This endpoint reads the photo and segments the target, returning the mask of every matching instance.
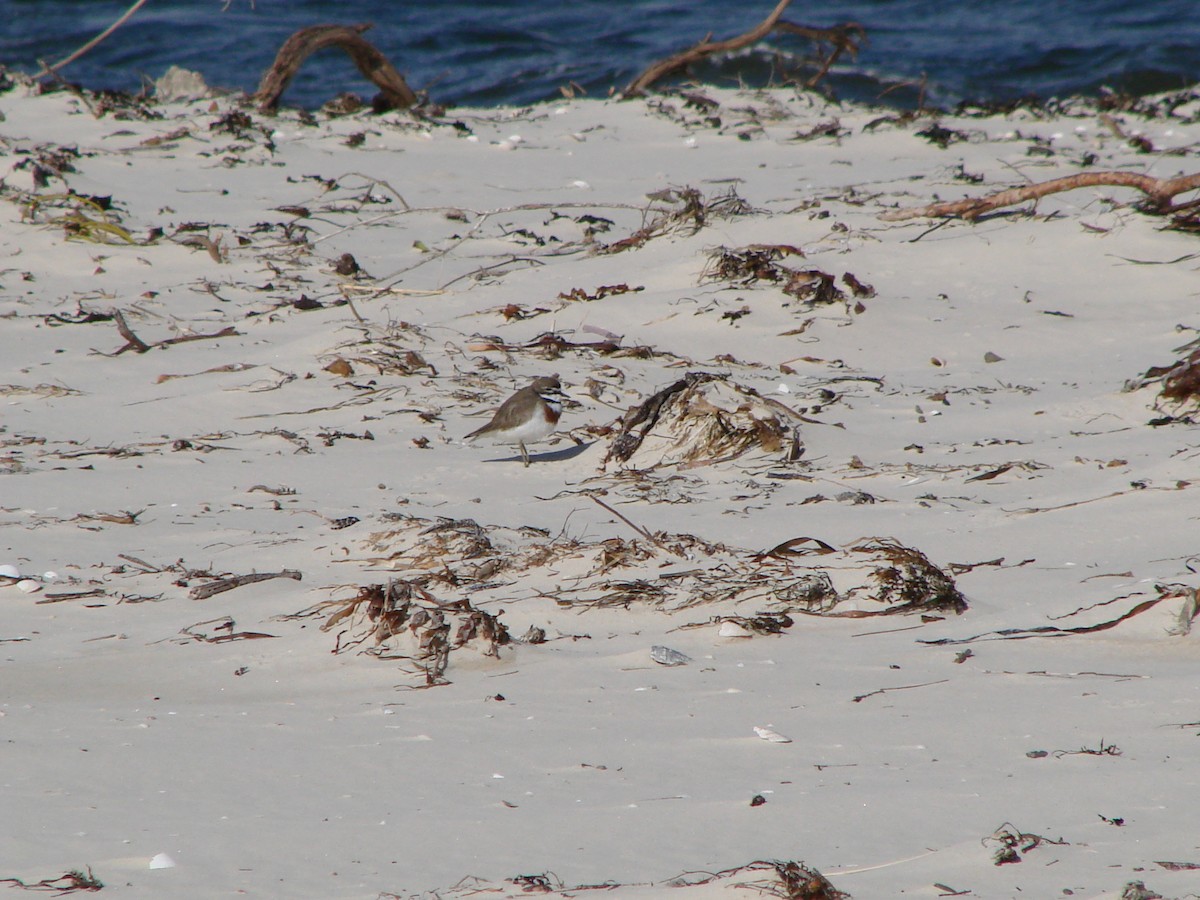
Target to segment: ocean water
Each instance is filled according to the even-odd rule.
[[[253,91],[283,41],[296,29],[315,24],[372,22],[375,27],[366,34],[416,89],[425,89],[436,102],[463,105],[518,105],[559,97],[559,87],[572,82],[593,97],[626,84],[652,62],[693,44],[710,32],[716,40],[746,32],[772,11],[772,0],[576,0],[566,3],[519,0],[438,0],[423,4],[374,0],[150,0],[110,38],[61,72],[66,79],[88,87],[137,91],[173,64],[200,71],[213,86]],[[856,59],[843,59],[823,84],[839,98],[912,106],[917,97],[916,83],[925,79],[927,102],[949,106],[962,100],[1004,102],[1027,96],[1095,95],[1102,90],[1139,94],[1182,88],[1200,81],[1200,1],[1182,0],[852,0],[831,4],[792,3],[784,18],[815,27],[853,20],[865,26],[868,40]],[[116,20],[133,0],[0,0],[0,65],[29,74],[68,55]],[[812,50],[809,43],[794,37],[776,34],[755,49],[699,66],[692,74],[712,84],[786,84]],[[287,105],[313,107],[346,90],[369,97],[375,93],[340,50],[329,49],[311,57],[283,99]]]

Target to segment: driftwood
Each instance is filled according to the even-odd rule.
[[[814,86],[824,75],[845,50],[855,57],[866,30],[857,23],[845,23],[826,29],[803,26],[780,19],[790,0],[781,0],[774,9],[758,26],[739,36],[725,40],[712,42],[709,35],[692,47],[650,66],[621,92],[624,99],[642,95],[648,87],[662,78],[711,55],[735,51],[759,42],[773,31],[797,34],[815,41],[829,42],[833,48],[823,61],[820,70],[808,80],[807,86]]]
[[[884,221],[899,221],[924,217],[958,217],[971,221],[988,212],[1063,191],[1096,186],[1114,186],[1135,188],[1147,195],[1147,207],[1155,213],[1168,214],[1196,207],[1200,200],[1177,205],[1171,202],[1175,195],[1200,188],[1200,173],[1166,179],[1162,179],[1139,173],[1109,171],[1082,173],[1006,190],[980,198],[938,202],[921,207],[891,210],[879,214]]]
[[[296,32],[287,39],[278,52],[272,65],[264,76],[254,97],[260,111],[266,113],[276,109],[282,95],[302,64],[313,53],[330,45],[344,49],[361,73],[378,87],[388,102],[399,108],[408,108],[418,104],[419,98],[399,73],[378,49],[361,37],[361,33],[372,27],[369,22],[348,26],[326,24],[307,27]]]
[[[277,578],[288,578],[296,580],[302,580],[302,575],[299,571],[285,569],[278,572],[264,573],[255,573],[232,576],[197,586],[191,589],[189,593],[192,599],[201,600],[244,585]]]

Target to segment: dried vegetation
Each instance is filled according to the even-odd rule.
[[[798,460],[802,452],[799,431],[800,415],[785,405],[720,376],[701,372],[693,372],[654,394],[624,415],[604,460],[605,467],[612,463],[630,468],[649,469],[666,465],[679,465],[685,468],[733,460],[755,448],[769,454],[784,453],[787,460]]]
[[[485,527],[472,520],[433,521],[405,516],[394,527],[367,538],[368,563],[394,570],[403,583],[401,624],[412,624],[409,611],[414,603],[459,613],[477,629],[490,620],[477,618],[479,604],[544,598],[562,609],[629,608],[643,605],[666,612],[701,608],[710,614],[704,625],[733,621],[755,634],[777,634],[794,624],[794,616],[862,617],[903,614],[956,615],[968,607],[953,578],[919,551],[891,539],[863,538],[840,550],[813,538],[792,538],[763,553],[742,549],[687,534],[638,531],[639,537],[590,541],[548,534],[533,528]],[[377,645],[397,632],[390,599],[400,588],[364,589],[350,601],[332,601],[319,607],[330,615],[327,629],[366,609],[365,632],[356,632],[355,645],[369,638]],[[435,589],[469,595],[472,602],[462,605],[438,603],[429,592]],[[492,654],[506,642],[489,636],[496,630],[490,625],[482,630]]]
[[[1140,376],[1127,383],[1126,390],[1135,390],[1152,385],[1160,386],[1154,406],[1161,416],[1150,423],[1156,425],[1163,425],[1172,423],[1195,424],[1200,417],[1200,340],[1195,340],[1175,351],[1183,354],[1174,364],[1152,367]]]
[[[353,598],[323,602],[294,616],[325,615],[322,631],[338,630],[334,653],[341,653],[356,649],[381,659],[410,661],[428,687],[449,683],[445,676],[451,653],[468,645],[477,646],[484,655],[499,658],[499,648],[511,642],[508,630],[499,620],[502,610],[493,615],[475,607],[466,599],[442,603],[413,580],[392,579],[386,586],[376,584],[362,587]]]

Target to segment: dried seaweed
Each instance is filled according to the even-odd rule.
[[[780,883],[779,889],[769,892],[788,900],[849,900],[849,895],[837,889],[817,870],[793,861],[774,863],[774,868]]]
[[[619,538],[611,538],[600,543],[601,550],[593,574],[601,575],[610,572],[614,569],[634,566],[650,558],[654,555],[653,551],[645,546],[635,541],[629,541]]]
[[[180,634],[185,637],[173,639],[176,643],[187,643],[191,641],[213,644],[219,644],[242,640],[267,639],[279,636],[261,632],[235,631],[235,622],[230,616],[222,616],[217,618],[196,623],[180,630]],[[211,631],[224,633],[210,634],[199,630],[201,626],[211,626]]]
[[[734,888],[750,888],[771,896],[792,900],[852,900],[850,895],[835,888],[832,883],[816,869],[799,862],[774,860],[756,860],[750,863],[696,878],[690,872],[680,876],[667,883],[675,887],[691,887],[709,884],[749,872],[767,872],[773,877],[757,881],[728,885]]]
[[[848,551],[877,555],[891,565],[877,567],[871,573],[874,589],[866,588],[873,600],[886,604],[889,614],[936,611],[960,614],[966,610],[967,604],[950,576],[929,561],[925,555],[916,549],[904,546],[893,540],[872,538],[851,547]]]
[[[94,876],[90,867],[87,867],[86,875],[82,870],[71,870],[56,878],[29,883],[17,878],[0,878],[0,884],[6,884],[28,891],[54,891],[56,896],[64,896],[78,891],[95,892],[104,888],[104,883]]]
[[[794,271],[777,263],[787,255],[805,256],[800,248],[790,245],[766,245],[758,244],[739,249],[720,247],[709,253],[709,260],[702,274],[702,280],[727,282],[741,286],[749,286],[760,280],[774,282],[786,281]]]
[[[631,357],[641,359],[649,359],[661,356],[673,356],[648,346],[623,346],[618,335],[606,340],[577,342],[572,341],[555,332],[545,332],[531,341],[519,344],[510,344],[497,337],[476,335],[466,348],[473,352],[498,352],[511,353],[521,351],[533,351],[548,360],[558,359],[567,352],[594,353],[615,358]]]
[[[499,648],[512,642],[508,630],[499,620],[502,610],[493,615],[476,608],[466,599],[443,603],[412,580],[392,579],[386,587],[377,584],[362,587],[353,598],[320,604],[315,611],[331,610],[320,629],[327,632],[344,623],[333,652],[340,653],[368,644],[362,651],[382,659],[414,660],[428,687],[449,683],[445,676],[451,652],[476,641],[486,656],[499,658]]]
[[[758,244],[739,249],[720,247],[709,253],[709,261],[701,277],[701,281],[722,281],[741,287],[748,287],[761,280],[779,284],[784,293],[810,306],[843,302],[847,299],[845,293],[837,286],[835,276],[815,268],[794,268],[781,264],[780,260],[790,255],[805,256],[801,249],[792,245],[776,244],[769,245]],[[843,274],[843,281],[857,297],[869,297],[875,294],[874,287],[861,283],[851,272]]]
[[[44,144],[27,151],[18,151],[17,156],[24,156],[12,165],[12,171],[30,170],[33,186],[38,189],[43,189],[49,186],[50,178],[57,178],[65,182],[64,174],[79,172],[73,163],[84,155],[75,147]]]
[[[1158,596],[1138,603],[1116,617],[1093,624],[1070,627],[1064,627],[1045,625],[1026,628],[1010,628],[986,632],[965,638],[946,638],[921,641],[933,645],[953,645],[985,640],[1020,640],[1039,637],[1060,637],[1098,632],[1108,630],[1155,607],[1163,601],[1177,599],[1181,601],[1180,608],[1172,626],[1164,629],[1164,634],[1173,635],[1187,634],[1191,628],[1192,621],[1200,612],[1200,599],[1196,588],[1178,584],[1156,585]]]
[[[560,292],[557,299],[575,302],[593,302],[609,296],[617,296],[628,293],[636,293],[645,290],[644,286],[631,287],[625,283],[611,285],[601,285],[594,291],[589,293],[578,287],[572,289],[568,292]]]
[[[560,607],[580,609],[648,606],[668,611],[717,605],[740,607],[713,610],[709,623],[735,622],[753,634],[777,634],[790,626],[796,614],[855,618],[899,614],[959,614],[968,607],[951,576],[915,549],[888,538],[866,538],[840,550],[819,538],[803,537],[780,542],[766,552],[744,550],[691,535],[651,531],[634,525],[635,538],[614,537],[588,542],[560,536],[551,540],[542,530],[482,526],[470,519],[439,522],[404,516],[393,529],[371,535],[367,543],[373,564],[383,564],[402,574],[415,589],[428,590],[436,584],[471,587],[472,595],[500,599],[511,597],[509,582],[519,577],[523,590],[555,600]],[[360,602],[353,600],[332,624],[354,614]]]
[[[644,883],[635,886],[652,888],[688,888],[710,885],[731,888],[740,895],[742,888],[787,900],[851,900],[850,895],[839,890],[815,868],[800,862],[782,860],[760,859],[746,864],[718,871],[688,871],[655,885]],[[567,885],[552,871],[513,875],[498,885],[474,876],[466,876],[442,894],[457,896],[477,896],[484,894],[512,896],[516,893],[537,894],[557,894],[570,897],[589,891],[611,892],[636,885],[609,880],[597,883]],[[758,880],[733,884],[733,879],[749,874]],[[378,896],[389,900],[399,900],[400,895],[386,892]],[[760,806],[765,802],[761,796],[750,805]]]
[[[1075,751],[1059,750],[1054,751],[1053,755],[1057,758],[1069,755],[1080,755],[1101,756],[1118,757],[1122,755],[1120,748],[1115,745],[1107,744],[1101,738],[1098,748],[1089,748],[1085,747]]]
[[[1155,403],[1155,409],[1162,413],[1164,418],[1155,420],[1151,424],[1161,425],[1175,422],[1193,424],[1200,418],[1200,341],[1194,341],[1178,350],[1186,354],[1171,365],[1152,367],[1140,376],[1126,384],[1126,390],[1135,390],[1153,384],[1161,385]]]
[[[119,224],[119,220],[113,211],[111,197],[93,197],[69,191],[65,193],[31,195],[23,214],[31,221],[38,221],[44,210],[61,210],[60,214],[50,216],[44,219],[47,223],[61,227],[66,238],[104,244],[139,244],[130,232]]]
[[[798,428],[801,416],[784,405],[728,380],[724,376],[701,372],[689,372],[681,379],[662,389],[626,413],[604,459],[603,467],[612,462],[640,469],[649,469],[663,465],[696,466],[735,459],[753,449],[768,453],[784,452],[788,459],[798,458],[800,446]]]
[[[757,615],[750,616],[740,615],[717,615],[704,622],[692,623],[682,626],[686,630],[715,624],[720,625],[727,623],[735,624],[749,634],[768,635],[781,634],[795,624],[795,620],[785,613],[764,613]]]
[[[669,204],[666,208],[650,206],[644,214],[645,224],[627,237],[605,246],[598,246],[597,251],[610,254],[640,247],[656,237],[677,233],[694,234],[706,226],[711,220],[731,218],[752,213],[754,209],[731,187],[724,194],[708,199],[697,189],[690,187],[676,188],[672,187],[650,194],[649,198],[653,203]]]
[[[947,128],[935,122],[922,130],[915,132],[916,136],[924,138],[930,143],[942,149],[947,149],[951,144],[969,141],[970,137],[966,132]]]
[[[810,305],[831,304],[845,301],[845,294],[837,287],[834,276],[814,268],[793,271],[782,289],[784,293]]]
[[[1000,865],[1023,862],[1023,856],[1042,844],[1065,845],[1069,843],[1063,839],[1053,840],[1037,834],[1020,832],[1015,826],[1006,822],[982,841],[984,846],[996,845],[993,851],[994,865]]]

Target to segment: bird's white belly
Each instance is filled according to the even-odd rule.
[[[554,426],[546,420],[544,416],[540,414],[532,420],[509,431],[488,433],[480,436],[497,443],[513,444],[538,441],[552,433]]]

